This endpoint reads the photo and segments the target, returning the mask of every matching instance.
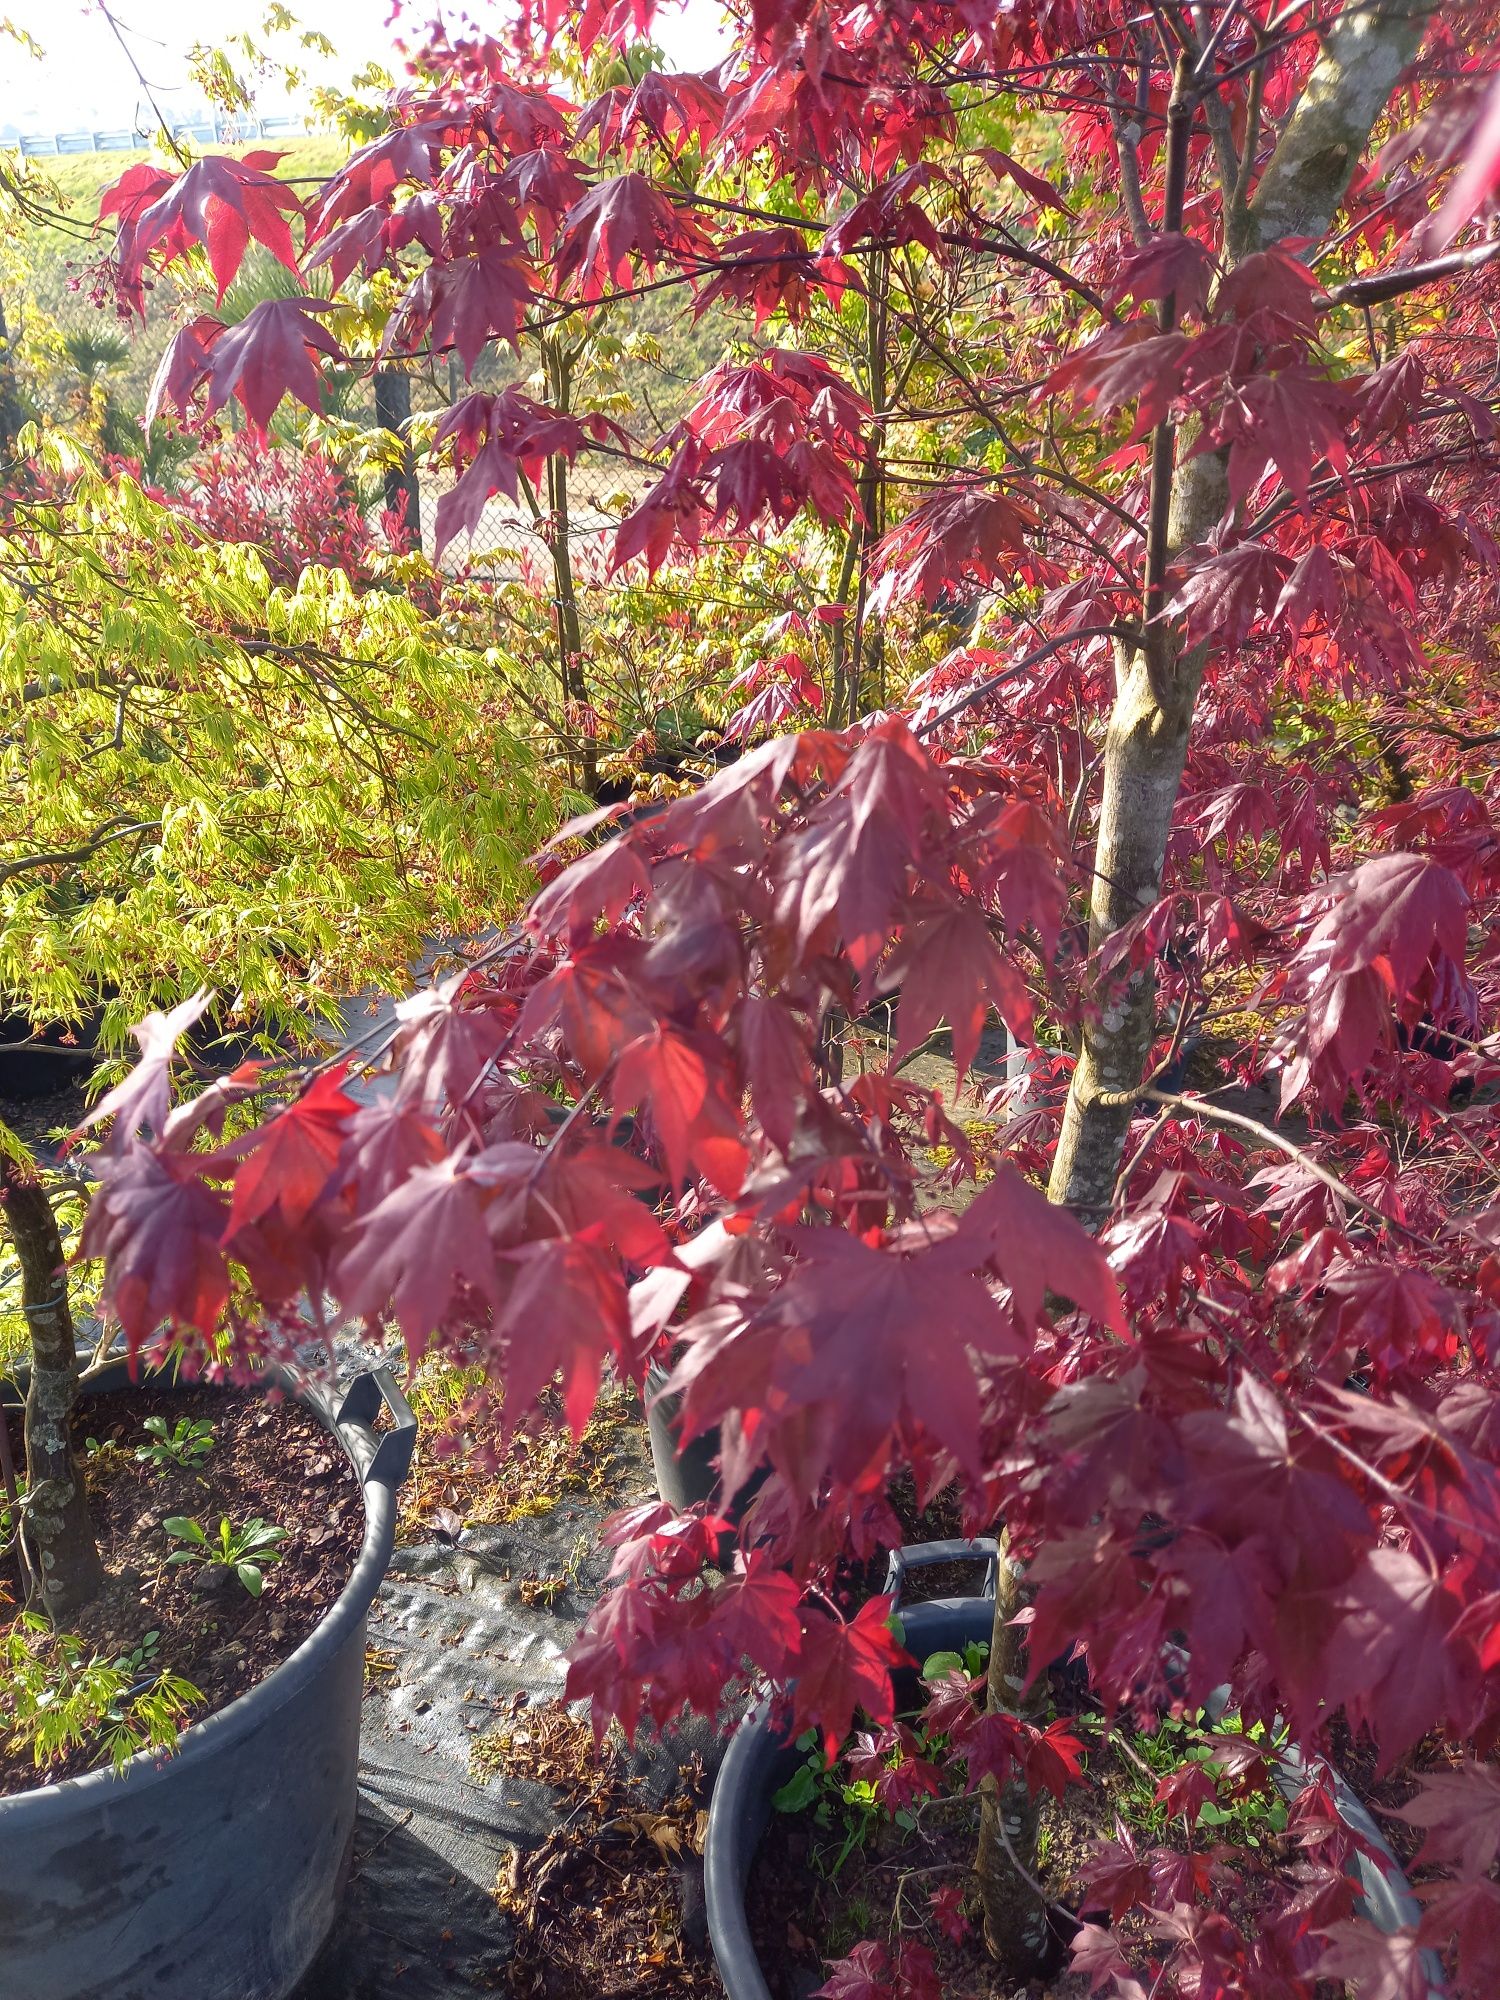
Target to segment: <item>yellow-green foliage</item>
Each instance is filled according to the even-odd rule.
[[[0,1737],[11,1749],[29,1753],[38,1769],[57,1762],[78,1749],[87,1749],[92,1763],[110,1762],[117,1772],[141,1749],[165,1753],[175,1749],[190,1708],[202,1702],[200,1690],[181,1677],[162,1672],[141,1687],[140,1656],[111,1662],[90,1652],[76,1635],[55,1632],[44,1618],[25,1613],[6,1634],[0,1657]]]
[[[405,983],[409,963],[432,934],[460,935],[509,915],[524,892],[528,855],[558,817],[556,788],[511,729],[506,663],[468,616],[424,614],[406,593],[422,559],[391,557],[362,594],[339,572],[308,568],[294,589],[273,588],[253,546],[207,544],[129,480],[104,481],[86,462],[65,486],[62,442],[41,446],[59,502],[20,502],[0,524],[0,701],[9,720],[0,745],[0,999],[40,1020],[82,1021],[102,998],[105,1040],[116,1047],[141,1013],[206,985],[220,994],[227,1018],[292,1033],[372,982]]]

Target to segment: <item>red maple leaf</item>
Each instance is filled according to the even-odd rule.
[[[1417,1795],[1398,1811],[1400,1817],[1426,1832],[1420,1858],[1424,1861],[1454,1866],[1467,1878],[1486,1876],[1500,1856],[1500,1775],[1493,1766],[1465,1759],[1455,1769],[1424,1774]]]
[[[713,255],[716,246],[691,207],[677,202],[639,173],[630,172],[601,180],[570,209],[564,223],[553,267],[559,290],[575,288],[586,301],[627,285],[636,258],[651,272],[667,257],[689,267]]]
[[[494,1308],[499,1303],[499,1288],[495,1256],[485,1228],[482,1187],[462,1160],[450,1155],[430,1166],[418,1166],[376,1206],[364,1213],[344,1240],[333,1276],[334,1288],[351,1316],[393,1312],[413,1357],[423,1353],[428,1336],[451,1312],[461,1280]]]
[[[702,144],[717,135],[725,102],[725,92],[710,74],[648,70],[636,84],[615,84],[595,98],[579,118],[574,137],[575,146],[596,135],[601,148],[620,146],[628,159],[645,143],[677,156],[692,143]]]
[[[701,319],[716,303],[753,304],[757,331],[771,313],[780,309],[793,326],[801,322],[811,308],[814,293],[821,292],[836,311],[845,290],[862,283],[853,267],[840,258],[811,253],[802,234],[792,227],[771,227],[743,232],[723,240],[715,255],[723,266],[695,295],[694,316]]]
[[[202,990],[165,1014],[154,1010],[129,1031],[141,1050],[140,1060],[123,1081],[111,1089],[81,1121],[70,1136],[70,1141],[113,1118],[115,1127],[101,1149],[106,1154],[124,1151],[144,1126],[159,1138],[167,1125],[170,1100],[170,1071],[180,1037],[203,1016],[213,996]]]
[[[802,1260],[765,1310],[780,1339],[774,1376],[777,1400],[790,1410],[808,1412],[805,1423],[783,1427],[784,1468],[802,1490],[813,1491],[826,1469],[851,1482],[870,1464],[902,1420],[918,1425],[973,1473],[979,1472],[977,1389],[973,1356],[1017,1355],[1022,1341],[975,1270],[970,1245],[951,1237],[908,1257],[876,1250],[841,1231],[807,1229],[798,1233]]]
[[[1032,1797],[1044,1789],[1054,1798],[1061,1801],[1068,1785],[1081,1781],[1084,1745],[1072,1732],[1064,1718],[1051,1722],[1042,1729],[1028,1728],[1021,1760],[1023,1776]]]
[[[442,414],[432,441],[434,458],[447,446],[458,478],[439,498],[435,526],[435,557],[439,557],[457,533],[477,531],[486,504],[497,491],[516,501],[522,473],[535,488],[550,456],[574,460],[590,434],[616,428],[603,419],[590,423],[538,404],[513,385],[497,394],[474,393]]]
[[[1003,1789],[1022,1760],[1026,1737],[1025,1727],[1017,1717],[1003,1711],[993,1711],[973,1716],[954,1747],[964,1761],[968,1788],[976,1791],[987,1778]]]
[[[1108,296],[1112,305],[1128,297],[1140,304],[1174,298],[1178,316],[1202,313],[1218,266],[1211,250],[1197,239],[1178,232],[1163,232],[1152,236],[1145,245],[1130,248],[1122,260],[1119,276]]]
[[[1325,893],[1331,905],[1309,940],[1309,951],[1326,948],[1330,972],[1337,975],[1385,966],[1397,998],[1405,998],[1436,949],[1461,964],[1465,955],[1470,898],[1454,871],[1423,855],[1407,852],[1377,857],[1329,881]]]
[[[1108,1980],[1110,1993],[1118,2000],[1134,2000],[1144,1991],[1130,1975],[1130,1964],[1118,1940],[1110,1930],[1100,1925],[1086,1923],[1079,1926],[1069,1947],[1071,1969],[1090,1978],[1090,1994],[1099,1991]],[[1133,1894],[1123,1908],[1113,1913],[1117,1916],[1124,1914],[1136,1900]]]
[[[948,1884],[929,1892],[928,1901],[933,1920],[949,1941],[955,1944],[963,1944],[971,1934],[972,1926],[964,1912],[964,1891],[956,1885]]]
[[[972,1061],[988,1014],[994,1007],[1016,1035],[1025,1039],[1031,1032],[1031,1007],[1025,983],[1016,967],[997,947],[982,910],[974,903],[960,902],[913,908],[898,961],[901,974],[898,1038],[892,1061],[898,1063],[921,1044],[943,1019],[951,1025],[955,1070],[960,1084]]]
[[[295,1225],[306,1216],[327,1187],[339,1158],[349,1122],[358,1108],[342,1087],[350,1067],[346,1061],[317,1076],[302,1095],[244,1140],[237,1142],[221,1157],[237,1159],[228,1232],[231,1237],[240,1227],[257,1220],[275,1205],[288,1225]]]
[[[864,1940],[855,1946],[847,1956],[830,1963],[828,1980],[811,1995],[811,2000],[895,2000],[890,1955],[885,1945],[877,1940]]]
[[[1124,1334],[1126,1328],[1125,1311],[1105,1254],[1071,1214],[1050,1202],[1010,1167],[1002,1165],[990,1183],[982,1188],[961,1219],[959,1237],[970,1254],[987,1262],[1010,1290],[1018,1323],[1028,1332],[1037,1326],[1048,1291],[1069,1299],[1102,1325]]]
[[[1105,416],[1132,403],[1139,404],[1129,441],[1137,440],[1166,419],[1182,390],[1192,342],[1181,332],[1154,333],[1145,319],[1135,319],[1106,329],[1074,353],[1047,381],[1048,390],[1067,390]]]
[[[321,408],[321,384],[314,355],[341,362],[346,358],[332,334],[314,316],[332,309],[326,302],[309,298],[274,298],[258,302],[238,325],[225,329],[218,322],[199,318],[178,334],[162,359],[147,406],[146,419],[152,422],[162,400],[169,396],[184,417],[198,388],[206,385],[205,410],[211,416],[233,397],[242,404],[254,428],[262,434],[282,399],[289,393],[315,412]]]
[[[1149,1872],[1145,1857],[1140,1854],[1129,1831],[1121,1826],[1118,1838],[1101,1840],[1094,1845],[1079,1870],[1083,1891],[1080,1906],[1085,1911],[1107,1911],[1113,1921],[1117,1921],[1146,1900],[1149,1889]]]
[[[196,243],[205,246],[220,302],[237,274],[250,241],[255,240],[295,274],[298,265],[286,211],[298,212],[302,205],[296,192],[268,171],[283,155],[259,150],[237,158],[207,154],[178,177],[168,177],[147,206],[143,200],[148,185],[138,168],[132,168],[102,197],[101,212],[119,215],[118,255],[125,293],[138,292],[140,274],[153,251],[159,251],[165,264],[187,254]]]
[[[801,1660],[793,1690],[794,1733],[815,1727],[821,1736],[828,1759],[832,1761],[850,1730],[856,1710],[865,1713],[877,1726],[889,1723],[895,1711],[890,1674],[911,1662],[889,1627],[893,1600],[880,1596],[866,1602],[851,1621],[841,1622],[813,1608],[805,1612]]]
[[[229,1278],[221,1243],[227,1218],[227,1206],[199,1178],[199,1161],[134,1142],[110,1162],[99,1192],[89,1207],[80,1245],[81,1256],[106,1260],[105,1299],[123,1328],[132,1353],[161,1327],[186,1327],[211,1334],[229,1295]]]
[[[1421,1737],[1458,1711],[1461,1686],[1459,1664],[1447,1642],[1459,1606],[1441,1581],[1412,1554],[1394,1547],[1371,1550],[1338,1595],[1337,1605],[1345,1614],[1328,1650],[1328,1684],[1342,1691],[1351,1723],[1368,1722],[1380,1748],[1383,1769]]]
[[[399,1093],[385,1093],[359,1107],[347,1131],[342,1167],[343,1180],[357,1189],[362,1205],[372,1208],[407,1177],[415,1167],[432,1164],[442,1156],[443,1147],[437,1129],[418,1101]]]
[[[1211,1771],[1201,1763],[1188,1761],[1159,1779],[1153,1794],[1155,1802],[1163,1805],[1171,1816],[1184,1816],[1190,1824],[1195,1824],[1205,1806],[1217,1802],[1218,1788]]]
[[[673,459],[665,472],[622,520],[616,535],[612,568],[618,569],[638,555],[645,555],[648,574],[653,577],[679,543],[685,555],[697,551],[711,508],[704,476],[703,454],[697,441],[691,438]]]
[[[1311,506],[1309,486],[1315,466],[1323,458],[1340,474],[1348,467],[1347,433],[1354,402],[1350,391],[1308,367],[1292,366],[1273,374],[1260,374],[1230,385],[1224,403],[1201,437],[1200,450],[1227,448],[1230,497],[1238,507],[1253,497],[1273,464],[1305,512]]]
[[[813,1075],[807,1031],[782,1000],[751,993],[739,1002],[731,1024],[755,1115],[772,1141],[786,1152],[796,1128],[799,1110]]]
[[[594,1605],[569,1651],[563,1700],[570,1703],[588,1696],[595,1739],[600,1742],[616,1717],[628,1736],[633,1739],[639,1718],[643,1691],[638,1662],[651,1659],[656,1646],[659,1608],[663,1601],[660,1591],[623,1582],[605,1591]]]
[[[1046,179],[1021,165],[1006,152],[990,146],[976,148],[975,156],[988,165],[996,176],[1010,181],[1039,208],[1049,208],[1072,219],[1074,212]]]
[[[657,1021],[635,1036],[617,1054],[610,1096],[618,1112],[640,1107],[649,1113],[652,1129],[661,1144],[672,1179],[680,1185],[693,1173],[700,1174],[724,1195],[739,1194],[749,1156],[741,1134],[741,1121],[732,1077],[723,1065],[710,1038],[688,1034]]]
[[[1500,1990],[1500,1885],[1488,1877],[1460,1882],[1438,1880],[1424,1884],[1416,1891],[1424,1905],[1417,1938],[1426,1949],[1442,1953],[1452,1944],[1456,1950],[1459,1985],[1456,1989],[1474,2000],[1483,2000]]]
[[[460,972],[399,1002],[395,1011],[400,1024],[396,1045],[402,1056],[401,1096],[430,1105],[444,1101],[451,1106],[461,1105],[504,1041],[507,1023],[500,1010],[481,1004],[483,996],[468,974]]]
[[[767,1550],[753,1549],[742,1567],[713,1590],[704,1639],[721,1650],[730,1671],[738,1671],[741,1660],[748,1658],[765,1671],[783,1679],[796,1670],[802,1642],[801,1593],[793,1578],[777,1567]]]
[[[1014,572],[1017,557],[1027,549],[1027,537],[1040,525],[1041,515],[1029,497],[1023,498],[1014,487],[1004,491],[986,484],[965,482],[941,491],[921,502],[879,543],[874,560],[881,578],[870,600],[879,610],[915,599],[930,607],[941,592],[964,581],[987,586],[1008,570]]]
[[[385,208],[392,194],[403,182],[430,186],[436,179],[444,145],[457,137],[459,128],[447,117],[409,119],[355,151],[324,185],[310,211],[306,240],[309,245],[326,237],[337,223],[371,208]]]
[[[507,1432],[532,1408],[541,1390],[561,1372],[564,1414],[576,1438],[581,1438],[596,1405],[603,1359],[624,1354],[629,1344],[629,1307],[619,1263],[598,1228],[532,1242],[504,1254],[515,1275],[500,1324],[506,1344],[504,1421]]]
[[[1428,2000],[1430,1984],[1424,1958],[1416,1933],[1408,1928],[1389,1934],[1376,1929],[1369,1921],[1351,1920],[1335,1924],[1326,1933],[1327,1947],[1314,1968],[1320,1978],[1347,1980],[1357,1985],[1360,2000]]]
[[[1278,604],[1287,574],[1287,559],[1267,543],[1251,539],[1211,553],[1194,565],[1179,585],[1170,608],[1184,617],[1189,642],[1218,637],[1231,646],[1244,640],[1267,609]]]
[[[536,277],[517,245],[500,242],[482,244],[473,253],[428,263],[407,288],[388,323],[383,352],[414,352],[426,342],[436,354],[455,349],[462,360],[466,377],[471,377],[479,357],[491,340],[498,339],[518,348],[525,312],[535,293]]]

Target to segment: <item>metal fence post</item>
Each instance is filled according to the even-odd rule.
[[[411,417],[411,387],[409,375],[397,370],[380,369],[374,375],[374,397],[376,421],[379,426],[400,436],[404,443],[400,465],[387,466],[383,476],[385,506],[392,512],[404,511],[404,519],[417,547],[421,546],[420,488],[406,427]]]

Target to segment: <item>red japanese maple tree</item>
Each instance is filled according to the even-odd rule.
[[[131,172],[112,198],[122,296],[139,301],[152,263],[204,245],[221,291],[251,237],[294,269],[394,279],[386,351],[526,354],[624,293],[675,286],[701,310],[743,310],[748,357],[714,371],[676,432],[652,447],[519,382],[464,398],[439,426],[455,476],[440,534],[547,461],[622,450],[651,469],[617,554],[655,569],[729,534],[825,535],[836,556],[786,700],[817,699],[821,726],[759,743],[694,795],[621,829],[604,810],[560,833],[525,925],[468,972],[405,1003],[392,1048],[277,1081],[245,1073],[169,1110],[170,1023],[148,1026],[141,1069],[107,1100],[88,1240],[133,1350],[229,1330],[247,1354],[343,1316],[390,1318],[410,1347],[482,1358],[514,1427],[559,1376],[570,1421],[584,1423],[606,1364],[635,1379],[665,1356],[689,1433],[719,1427],[725,1500],[764,1473],[725,1570],[721,1519],[648,1507],[614,1524],[615,1577],[577,1643],[569,1689],[627,1725],[717,1706],[747,1676],[790,1687],[793,1719],[837,1742],[859,1712],[887,1726],[897,1647],[880,1598],[846,1618],[828,1592],[836,1565],[899,1540],[888,1487],[906,1469],[923,1497],[956,1481],[972,1529],[999,1521],[1026,1567],[1031,1668],[1079,1646],[1101,1698],[1147,1710],[1228,1683],[1246,1720],[1282,1717],[1312,1751],[1339,1721],[1391,1763],[1428,1737],[1442,1744],[1410,1808],[1432,1867],[1420,1932],[1383,1941],[1353,1919],[1346,1849],[1316,1764],[1293,1818],[1307,1857],[1298,1890],[1243,1931],[1177,1879],[1172,1857],[1119,1851],[1096,1876],[1100,1910],[1171,1909],[1155,1991],[1308,1995],[1321,1972],[1416,1996],[1435,1946],[1474,1996],[1500,1982],[1496,1724],[1500,1714],[1500,1216],[1493,1052],[1497,938],[1494,240],[1481,232],[1500,147],[1488,9],[1388,0],[1336,6],[753,0],[719,72],[677,77],[609,54],[650,29],[654,0],[545,0],[538,17],[423,52],[379,136],[304,203],[263,159]],[[268,300],[231,332],[203,318],[176,336],[160,393],[265,418],[341,353],[323,298]],[[961,1080],[992,1009],[1034,1054],[1029,1088],[980,1181],[956,1104],[902,1066],[946,1021]],[[1049,1782],[1037,1731],[997,1703],[964,1753],[991,1829],[1005,1785]],[[903,688],[895,642],[969,593],[987,598],[973,641]],[[991,1943],[1016,1946],[1033,1914],[991,1837],[982,1879]],[[869,1949],[831,1991],[923,1994],[931,1961]],[[1078,1953],[1101,1986],[1127,1974],[1093,1928]],[[1206,1095],[1180,1087],[1196,1039],[1220,1064]],[[221,1139],[233,1100],[256,1100],[250,1132]]]

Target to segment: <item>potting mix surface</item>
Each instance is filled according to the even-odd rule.
[[[364,1536],[361,1488],[343,1451],[312,1414],[287,1399],[207,1387],[169,1391],[136,1388],[84,1398],[74,1428],[84,1459],[93,1522],[105,1571],[104,1588],[65,1623],[105,1662],[136,1656],[142,1681],[167,1672],[187,1680],[200,1694],[188,1717],[200,1721],[258,1684],[302,1643],[343,1590]],[[224,1519],[238,1532],[255,1519],[284,1532],[261,1569],[262,1593],[254,1597],[231,1566],[170,1559],[190,1545],[167,1532],[164,1522],[195,1519],[214,1543]],[[0,1796],[81,1774],[101,1762],[92,1744],[38,1771],[28,1746],[0,1736]],[[161,1417],[169,1432],[181,1423],[205,1425],[207,1449],[186,1465],[136,1454],[160,1445],[145,1422]],[[14,1553],[0,1569],[0,1583],[11,1603],[20,1602],[21,1580]],[[22,1461],[20,1414],[9,1414],[15,1460]],[[8,1613],[0,1602],[0,1631]]]

